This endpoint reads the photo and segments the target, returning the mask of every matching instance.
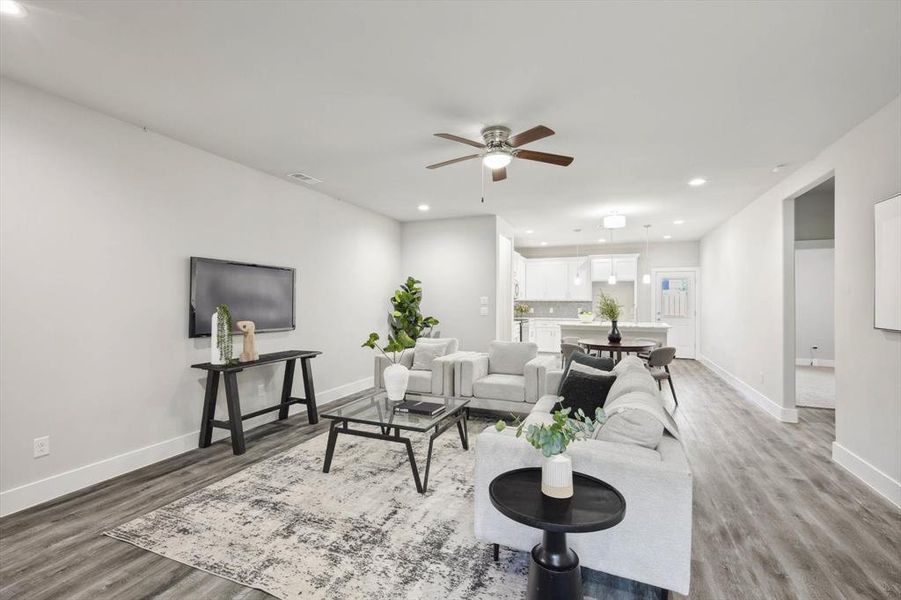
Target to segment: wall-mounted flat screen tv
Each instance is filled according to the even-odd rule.
[[[248,320],[255,322],[256,333],[295,330],[295,269],[197,257],[190,257],[189,338],[211,336],[211,317],[220,303],[228,305],[234,322]]]

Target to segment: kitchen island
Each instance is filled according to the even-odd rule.
[[[531,341],[537,343],[541,352],[559,352],[561,342],[563,337],[599,337],[606,336],[611,326],[611,322],[597,320],[586,323],[576,319],[542,318],[523,319],[522,341]],[[663,345],[667,345],[667,333],[670,328],[669,324],[661,322],[618,322],[618,327],[623,337],[653,339]]]

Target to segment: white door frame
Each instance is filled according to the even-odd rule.
[[[701,296],[701,270],[699,266],[692,267],[661,267],[651,269],[651,284],[653,287],[651,295],[651,319],[656,323],[657,305],[657,292],[656,288],[657,274],[663,272],[675,272],[682,271],[693,272],[695,279],[695,299],[694,301],[695,313],[694,317],[695,321],[694,354],[696,360],[699,356],[700,336]]]

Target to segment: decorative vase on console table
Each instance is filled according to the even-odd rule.
[[[216,311],[211,318],[211,364],[220,365],[231,363],[233,359],[232,330],[232,318],[228,305],[223,304],[218,306]]]
[[[614,343],[619,343],[622,339],[616,320],[611,320],[611,329],[607,337],[609,342]]]

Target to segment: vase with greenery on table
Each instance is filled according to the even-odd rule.
[[[403,400],[409,380],[409,369],[399,362],[406,350],[415,346],[415,342],[405,331],[401,331],[395,336],[389,335],[387,344],[382,348],[377,343],[380,338],[377,332],[370,333],[368,339],[360,346],[379,350],[390,363],[383,373],[384,382],[387,395],[390,400]]]
[[[563,408],[553,413],[553,422],[549,424],[528,424],[515,420],[516,430],[516,437],[521,437],[524,432],[526,441],[542,453],[544,460],[542,466],[542,493],[547,496],[560,499],[571,498],[573,494],[571,459],[565,452],[570,443],[590,437],[607,419],[602,407],[597,407],[595,417],[589,417],[580,409],[573,414],[570,408]],[[495,426],[498,431],[503,431],[507,425],[503,420],[499,420]]]
[[[517,317],[521,318],[528,314],[531,308],[528,304],[523,303],[519,303],[514,305],[514,312]]]
[[[614,343],[619,343],[622,338],[617,326],[622,310],[622,305],[618,304],[615,298],[605,293],[601,293],[598,299],[597,308],[600,315],[611,322],[611,329],[607,337],[609,342]]]
[[[211,364],[220,365],[233,363],[235,360],[233,357],[233,322],[229,307],[225,303],[217,306],[216,311],[211,318],[211,334],[212,338],[211,349]]]

